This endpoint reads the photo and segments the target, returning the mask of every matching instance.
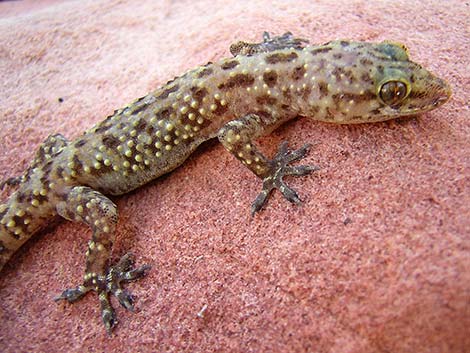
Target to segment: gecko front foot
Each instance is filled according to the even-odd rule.
[[[243,41],[240,41],[231,45],[230,47],[230,51],[233,56],[241,55],[246,56],[251,56],[260,53],[270,52],[278,50],[291,48],[292,49],[302,49],[304,46],[304,42],[306,45],[309,41],[305,39],[299,38],[294,37],[291,32],[287,32],[280,36],[275,36],[271,38],[270,34],[266,30],[263,34],[263,41],[260,43],[251,43]]]
[[[85,275],[84,284],[72,289],[67,289],[60,295],[54,299],[55,301],[66,300],[70,303],[73,303],[80,299],[88,292],[92,290],[97,291],[101,306],[101,312],[102,320],[109,335],[117,322],[115,313],[110,302],[109,296],[114,295],[122,306],[128,310],[134,311],[133,300],[133,296],[122,288],[122,283],[124,283],[136,280],[146,275],[146,271],[151,267],[148,265],[144,265],[138,268],[133,268],[134,260],[132,254],[125,254],[116,265],[110,267],[105,275],[100,275],[89,273]]]
[[[271,167],[268,175],[263,178],[263,189],[252,204],[251,211],[252,216],[264,206],[270,194],[274,189],[278,189],[286,199],[295,204],[299,204],[301,201],[296,192],[285,184],[282,177],[289,175],[296,176],[301,176],[309,174],[320,169],[319,167],[315,166],[302,165],[298,166],[290,166],[289,164],[294,161],[304,158],[310,146],[308,143],[299,149],[294,151],[289,151],[287,142],[282,142],[278,152],[270,162]]]

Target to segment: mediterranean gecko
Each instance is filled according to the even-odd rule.
[[[116,323],[115,313],[110,304],[110,295],[114,295],[125,308],[133,310],[132,296],[122,289],[121,283],[137,279],[145,275],[149,266],[134,268],[132,256],[126,255],[114,266],[109,263],[118,216],[115,204],[106,195],[122,195],[178,167],[204,141],[217,137],[223,146],[264,182],[262,190],[252,205],[251,212],[256,213],[264,206],[272,190],[277,189],[292,203],[301,203],[298,194],[284,183],[283,176],[304,176],[318,168],[310,166],[292,166],[291,162],[302,159],[307,154],[308,144],[295,151],[289,151],[286,143],[282,143],[274,159],[269,159],[259,151],[253,140],[297,116],[307,116],[317,120],[339,124],[376,122],[429,111],[445,103],[452,93],[448,84],[409,59],[405,45],[389,42],[373,43],[345,41],[334,41],[318,46],[307,46],[308,41],[294,37],[290,32],[272,39],[266,32],[261,43],[238,42],[230,47],[233,57],[204,65],[188,72],[114,113],[73,141],[69,141],[60,134],[51,135],[41,144],[31,165],[21,176],[10,178],[0,185],[14,185],[18,188],[0,208],[0,269],[20,247],[56,214],[68,220],[86,223],[93,230],[86,254],[86,268],[83,282],[75,288],[65,290],[56,300],[76,301],[90,291],[96,291],[100,302],[102,319],[108,333]]]

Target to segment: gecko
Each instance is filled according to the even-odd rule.
[[[110,300],[113,295],[125,309],[134,310],[133,297],[122,285],[148,274],[149,265],[134,267],[134,256],[126,254],[113,265],[110,260],[118,217],[116,206],[108,197],[129,192],[180,166],[202,142],[216,137],[228,151],[262,181],[262,190],[251,205],[252,216],[264,207],[272,191],[277,189],[291,203],[300,204],[300,197],[282,180],[286,176],[303,176],[319,169],[315,166],[291,164],[305,157],[310,146],[306,144],[296,150],[290,150],[284,141],[271,160],[261,152],[255,142],[258,137],[269,133],[285,122],[299,116],[336,124],[372,123],[427,112],[444,104],[451,97],[451,88],[447,83],[410,59],[408,50],[403,44],[387,41],[377,43],[336,40],[320,45],[309,45],[307,40],[295,37],[289,32],[273,38],[266,31],[260,43],[240,41],[230,45],[231,57],[193,69],[112,114],[72,141],[59,134],[51,135],[40,145],[32,162],[22,175],[7,179],[0,186],[16,187],[4,204],[0,205],[0,270],[23,244],[48,223],[52,217],[60,216],[68,220],[87,224],[92,233],[86,252],[85,274],[79,285],[63,291],[55,300],[74,303],[89,292],[95,292],[99,299],[101,318],[109,334],[118,321]]]

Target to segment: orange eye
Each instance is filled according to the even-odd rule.
[[[407,87],[403,82],[399,81],[388,81],[381,86],[379,94],[382,101],[386,104],[391,106],[395,105],[399,103],[406,97],[407,93]]]

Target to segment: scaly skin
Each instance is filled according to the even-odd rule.
[[[226,149],[263,181],[263,190],[253,204],[252,213],[259,211],[265,203],[271,191],[277,187],[290,202],[298,203],[300,197],[281,180],[284,175],[306,175],[317,168],[308,166],[289,166],[290,162],[303,158],[307,151],[307,146],[290,153],[284,143],[274,159],[270,160],[261,153],[253,142],[259,136],[268,133],[283,123],[299,115],[323,121],[341,124],[375,122],[429,111],[446,102],[451,94],[447,84],[408,58],[408,52],[403,45],[386,42],[378,43],[335,41],[319,46],[302,46],[307,41],[293,37],[290,33],[272,39],[266,32],[262,43],[237,42],[230,47],[233,57],[199,67],[186,73],[113,114],[87,131],[73,142],[60,135],[52,135],[41,145],[33,162],[22,176],[8,179],[5,183],[19,187],[0,208],[0,270],[17,249],[56,215],[88,224],[93,233],[86,255],[86,269],[83,284],[65,291],[57,298],[75,302],[90,290],[98,292],[105,326],[109,333],[116,321],[114,312],[109,302],[109,294],[115,295],[124,307],[132,309],[132,297],[121,289],[120,283],[136,279],[144,275],[149,266],[132,269],[132,260],[126,256],[115,266],[109,266],[108,261],[113,244],[117,213],[115,205],[104,195],[118,195],[126,193],[178,167],[204,141],[217,136]]]

